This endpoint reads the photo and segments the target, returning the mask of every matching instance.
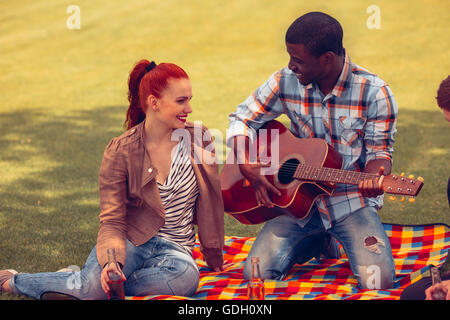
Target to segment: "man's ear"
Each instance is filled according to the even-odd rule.
[[[324,65],[328,65],[332,63],[333,63],[334,59],[335,59],[336,55],[335,53],[331,51],[328,51],[326,52],[320,56],[321,64]]]

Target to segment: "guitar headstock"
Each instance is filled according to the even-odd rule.
[[[383,189],[386,193],[413,197],[417,196],[423,186],[423,178],[419,177],[415,180],[413,175],[405,176],[403,172],[401,175],[397,175],[393,174],[393,175],[384,176],[382,184]],[[395,200],[394,198],[390,200]]]

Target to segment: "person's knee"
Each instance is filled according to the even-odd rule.
[[[86,274],[82,272],[74,272],[72,277],[80,277],[79,282],[75,280],[74,283],[75,287],[79,285],[80,295],[81,299],[88,300],[102,300],[107,299],[107,294],[103,289],[100,282],[100,275],[94,272]]]
[[[364,243],[363,252],[358,255],[358,261],[355,273],[358,279],[358,285],[364,289],[388,289],[392,288],[395,280],[395,266],[389,244],[374,236],[365,237]]]
[[[190,296],[194,295],[197,290],[200,278],[198,268],[190,263],[184,261],[178,263],[177,272],[174,272],[168,275],[167,284],[171,291],[172,291],[172,295],[183,296]]]

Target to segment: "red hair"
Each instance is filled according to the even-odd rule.
[[[171,63],[161,63],[149,71],[147,71],[147,67],[152,63],[145,59],[138,62],[130,73],[128,83],[129,90],[128,95],[129,107],[127,111],[124,127],[128,130],[141,122],[145,119],[145,112],[147,107],[146,102],[149,95],[153,95],[157,98],[161,97],[162,93],[167,87],[170,79],[179,79],[184,78],[189,79],[188,75],[183,69],[176,65]]]

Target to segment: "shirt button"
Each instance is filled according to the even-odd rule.
[[[151,168],[149,168],[148,171],[150,173],[152,173],[153,169]]]

